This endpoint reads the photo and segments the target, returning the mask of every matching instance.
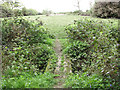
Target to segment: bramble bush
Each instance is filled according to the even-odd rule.
[[[87,49],[89,45],[86,43],[78,41],[74,41],[73,43],[68,44],[68,46],[64,49],[64,53],[66,53],[70,56],[68,57],[72,57],[71,61],[72,63],[72,68],[73,72],[76,71],[82,70],[81,64],[83,63],[87,64],[88,55],[86,49],[86,47]]]
[[[75,23],[67,26],[65,30],[68,35],[69,43],[64,52],[65,53],[69,56],[72,63],[73,72],[88,72],[89,74],[90,75],[94,73],[98,73],[98,74],[103,76],[103,80],[104,84],[106,84],[105,81],[107,81],[107,80],[115,85],[117,85],[119,74],[117,66],[118,62],[118,54],[117,49],[118,33],[117,26],[116,28],[114,24],[113,26],[113,22],[109,21],[105,22],[105,21],[83,18],[81,19],[73,22]]]
[[[55,65],[56,58],[52,56],[55,54],[53,49],[52,48],[52,42],[50,36],[50,35],[44,27],[38,23],[34,23],[34,21],[31,21],[31,22],[21,17],[15,17],[13,18],[5,18],[2,22],[2,41],[3,45],[2,50],[3,50],[2,54],[3,58],[2,63],[3,63],[2,68],[3,66],[3,75],[6,75],[6,77],[11,77],[19,75],[22,71],[29,72],[30,72],[34,73],[39,71],[44,72],[46,68],[48,61],[53,60]],[[53,68],[55,68],[54,66]]]

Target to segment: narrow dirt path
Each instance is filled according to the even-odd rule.
[[[61,60],[62,53],[61,48],[62,50],[61,45],[58,39],[56,39],[55,44],[55,48],[54,49],[57,55],[58,59],[57,66],[55,70],[54,74],[58,74],[61,75],[57,77],[54,79],[59,79],[57,80],[62,79],[63,79],[63,76],[60,69],[61,67],[61,62],[62,58]],[[60,80],[57,85],[54,86],[54,88],[63,88],[63,82]]]
[[[59,69],[60,69],[61,65],[61,61],[62,59],[61,58],[62,54],[61,50],[62,50],[60,43],[58,39],[56,39],[55,44],[55,48],[54,49],[57,55],[58,59],[57,66],[55,70],[55,74],[60,74],[61,73]]]
[[[64,55],[64,59],[65,57],[64,61],[64,65],[62,67],[61,63],[62,59],[61,60],[62,54],[62,49],[61,44],[59,40],[60,39],[56,39],[55,44],[55,48],[54,49],[58,57],[57,67],[56,68],[54,74],[58,74],[61,75],[55,78],[56,79],[58,80],[58,84],[53,87],[56,88],[64,88],[63,84],[64,84],[65,79],[67,76],[65,75],[72,72],[71,67],[71,63],[70,65],[69,59],[68,61]],[[60,70],[61,67],[65,68],[63,69],[65,70]]]

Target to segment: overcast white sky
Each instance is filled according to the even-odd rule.
[[[47,10],[52,10],[54,12],[60,12],[73,11],[78,9],[79,8],[75,7],[76,3],[77,0],[19,0],[26,8],[30,8],[35,9],[40,12],[42,12],[44,10],[49,9]],[[94,0],[80,0],[80,6],[81,10],[85,11],[86,10],[90,8],[90,1],[94,2]]]

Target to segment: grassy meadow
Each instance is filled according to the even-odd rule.
[[[110,21],[114,23],[116,28],[118,28],[118,19],[106,19],[96,18],[89,16],[85,16],[71,15],[62,15],[48,16],[42,15],[39,15],[35,16],[26,16],[24,17],[30,20],[37,20],[35,19],[42,21],[45,28],[48,28],[48,30],[51,34],[55,35],[56,38],[61,39],[65,39],[67,35],[66,35],[65,31],[64,31],[66,26],[70,24],[73,24],[74,22],[74,20],[78,20],[82,18],[94,19],[95,20],[106,21],[106,24],[109,20]]]
[[[31,21],[32,20],[36,20],[38,17],[38,19],[43,21],[44,27],[48,28],[48,30],[51,34],[55,35],[56,38],[61,39],[65,39],[66,37],[66,33],[64,31],[66,25],[71,24],[75,21],[73,20],[78,20],[78,19],[83,17],[76,15],[63,15],[59,16],[61,15],[51,16],[45,16],[41,15],[43,16],[39,15],[41,16],[37,15],[39,16],[31,16],[30,15],[30,19],[28,15],[27,17],[24,18],[29,18]]]

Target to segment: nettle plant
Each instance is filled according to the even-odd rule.
[[[114,27],[113,22],[109,21],[108,22],[104,22],[100,20],[96,20],[84,18],[77,21],[74,21],[74,24],[72,25],[68,25],[65,30],[68,35],[69,43],[70,43],[66,49],[65,48],[65,53],[69,55],[71,59],[72,62],[73,72],[77,71],[81,71],[84,72],[88,71],[89,73],[90,74],[94,72],[101,74],[103,76],[108,79],[113,79],[111,82],[111,83],[118,80],[119,79],[115,77],[118,77],[118,67],[117,69],[118,57],[117,47],[118,33],[117,28]]]
[[[2,51],[3,59],[3,74],[7,74],[6,73],[10,74],[11,73],[14,77],[14,75],[18,75],[20,72],[21,71],[29,71],[33,72],[40,71],[44,72],[47,65],[48,60],[51,59],[55,59],[51,57],[54,53],[53,49],[52,48],[52,44],[50,40],[50,35],[44,27],[38,23],[36,23],[33,21],[31,21],[31,22],[23,18],[19,17],[14,17],[16,18],[7,18],[2,21],[2,38],[3,48],[2,46],[3,52]]]

